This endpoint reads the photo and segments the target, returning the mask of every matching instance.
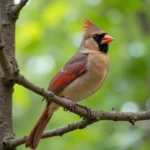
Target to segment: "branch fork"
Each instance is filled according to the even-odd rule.
[[[24,6],[25,6],[28,1],[29,0],[22,0],[17,4],[12,6],[11,9],[11,13],[12,19],[13,17],[16,21],[17,20],[20,13],[20,12]]]

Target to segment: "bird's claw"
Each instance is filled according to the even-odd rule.
[[[64,111],[68,111],[69,110],[71,113],[74,109],[75,111],[75,105],[79,106],[79,107],[83,108],[87,111],[87,115],[89,118],[92,114],[92,113],[91,109],[85,106],[84,106],[77,104],[74,102],[65,98],[62,99],[67,100],[65,101],[69,102],[69,108],[67,108],[69,109],[64,108]]]
[[[69,109],[68,110],[72,112],[74,109],[75,111],[75,107],[76,103],[70,100],[69,101]]]
[[[88,118],[89,117],[93,114],[92,113],[91,109],[85,106],[82,107],[87,111]]]
[[[68,103],[69,101],[69,108],[68,109],[64,108],[64,111],[68,111],[69,110],[71,112],[76,109],[75,108],[76,103],[70,100],[66,99],[65,99]]]
[[[83,105],[75,104],[78,106],[85,109],[87,111],[87,115],[89,118],[92,114],[92,113],[91,109],[86,106],[81,106]]]

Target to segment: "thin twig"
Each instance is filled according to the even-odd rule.
[[[86,127],[88,125],[94,123],[94,119],[93,121],[91,121],[87,119],[85,120],[81,120],[77,122],[72,123],[65,126],[61,127],[51,130],[45,131],[43,134],[42,139],[55,136],[61,136],[65,134],[66,133],[73,131],[77,129],[82,129]],[[12,139],[8,140],[8,143],[7,143],[9,147],[9,148],[13,148],[25,143],[27,136],[24,136],[24,137]]]
[[[89,119],[81,120],[77,122],[72,123],[65,126],[61,127],[51,130],[45,131],[43,134],[42,139],[55,136],[61,136],[69,132],[73,131],[77,129],[82,129],[89,125],[98,121],[106,120],[119,121],[128,121],[133,124],[135,121],[148,120],[150,119],[150,111],[140,112],[133,113],[131,112],[118,112],[114,111],[110,112],[97,111],[93,111],[93,112],[97,117],[97,119]],[[24,136],[24,137],[12,139],[10,139],[6,142],[9,142],[7,143],[10,148],[13,148],[25,143],[26,139],[27,136]]]
[[[21,0],[20,3],[16,4],[17,5],[12,6],[11,13],[12,11],[13,15],[18,16],[20,11],[21,11],[21,9],[25,6],[28,1],[29,0]]]

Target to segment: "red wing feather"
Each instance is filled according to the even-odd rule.
[[[75,74],[68,74],[60,72],[55,76],[55,77],[51,83],[48,89],[49,90],[55,93],[56,95],[58,93],[65,87],[75,79],[77,75]]]
[[[88,55],[86,54],[77,53],[77,54],[70,59],[66,64],[61,71],[57,73],[57,74],[53,79],[50,84],[48,90],[54,92],[56,94],[58,94],[60,92],[68,85],[74,80],[85,72],[87,67],[87,59]]]

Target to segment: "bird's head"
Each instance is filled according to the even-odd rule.
[[[86,19],[84,21],[84,25],[83,27],[85,31],[84,36],[83,34],[83,39],[81,43],[81,46],[79,47],[83,47],[83,46],[87,49],[93,50],[96,51],[100,51],[104,53],[107,53],[108,51],[108,44],[114,39],[111,36],[107,35],[107,33],[103,31],[90,21]]]

